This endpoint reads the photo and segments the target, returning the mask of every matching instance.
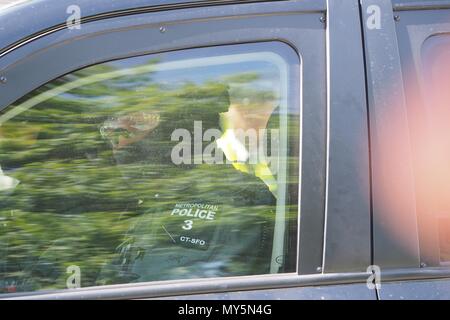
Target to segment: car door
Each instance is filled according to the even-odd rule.
[[[448,94],[444,87],[448,86],[448,49],[447,42],[449,7],[448,1],[433,3],[425,1],[384,1],[363,1],[361,9],[365,20],[369,20],[375,7],[380,15],[380,28],[371,28],[367,24],[364,29],[366,57],[368,63],[368,84],[373,164],[373,193],[374,263],[382,269],[380,299],[448,299],[448,272],[447,253],[448,243],[447,166]]]
[[[1,21],[7,26],[19,17],[41,17],[32,19],[2,37],[0,56],[0,117],[1,151],[2,233],[1,267],[4,298],[143,298],[270,299],[377,298],[367,281],[372,275],[371,244],[369,146],[360,10],[358,2],[294,0],[290,1],[170,1],[137,1],[118,2],[117,7],[85,1],[60,1],[49,11],[47,5],[17,6],[5,11]]]

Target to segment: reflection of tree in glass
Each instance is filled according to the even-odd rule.
[[[152,73],[124,75],[78,87],[53,97],[18,115],[0,126],[0,164],[4,172],[21,182],[13,191],[0,193],[0,291],[23,291],[64,288],[66,284],[66,268],[70,265],[78,265],[81,269],[81,283],[83,287],[94,285],[102,266],[116,257],[118,246],[139,214],[139,206],[149,207],[151,203],[142,204],[137,195],[146,192],[152,195],[157,192],[165,171],[172,170],[171,166],[160,163],[154,165],[150,180],[145,173],[126,183],[113,160],[110,144],[101,137],[99,127],[112,115],[128,114],[144,110],[159,111],[163,121],[171,121],[170,116],[182,112],[182,107],[189,103],[198,107],[190,109],[213,118],[217,116],[214,102],[218,95],[223,94],[226,80],[197,83],[187,83],[169,90],[151,79]],[[16,103],[13,107],[43,92],[90,76],[116,71],[111,64],[103,64],[78,71],[60,78],[36,90]],[[271,99],[270,92],[255,91],[248,94]],[[228,188],[219,180],[209,180],[217,188]],[[246,75],[241,81],[250,83],[258,77]],[[172,183],[188,182],[192,178],[187,175]],[[136,166],[130,170],[140,171],[142,167]],[[218,170],[212,167],[203,172]]]

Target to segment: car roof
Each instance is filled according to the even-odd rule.
[[[17,47],[30,40],[48,33],[54,31],[64,28],[66,19],[71,15],[67,13],[67,8],[72,5],[76,5],[80,7],[83,21],[88,21],[97,18],[113,17],[119,14],[127,14],[149,10],[159,10],[182,7],[192,7],[225,4],[249,2],[262,2],[271,0],[0,0],[0,4],[6,4],[6,7],[0,7],[0,57]],[[440,1],[418,0],[392,0],[393,5],[398,11],[409,7],[417,7],[429,5]]]
[[[26,41],[47,33],[52,30],[58,27],[64,26],[67,19],[70,15],[66,12],[69,6],[76,5],[80,7],[82,22],[101,17],[112,17],[118,14],[123,14],[148,10],[167,9],[179,7],[204,6],[228,3],[247,2],[257,2],[258,0],[247,1],[227,0],[106,0],[27,0],[23,2],[16,3],[0,9],[0,57],[8,51]]]

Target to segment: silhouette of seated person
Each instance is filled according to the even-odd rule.
[[[198,88],[195,93],[187,92],[178,95],[176,100],[159,107],[153,107],[148,110],[115,116],[104,123],[101,134],[112,143],[114,157],[125,183],[134,190],[137,198],[137,211],[140,215],[135,218],[122,243],[118,246],[114,261],[104,266],[98,278],[98,284],[107,284],[178,279],[265,274],[270,272],[276,199],[266,183],[253,174],[238,170],[226,160],[221,149],[212,141],[194,141],[194,137],[203,137],[207,129],[220,129],[220,115],[229,111],[230,101],[227,86],[218,84],[213,90]],[[198,162],[198,149],[205,151],[212,142],[215,147],[212,157],[224,160],[214,163]],[[191,161],[174,164],[174,149],[182,143],[186,143],[183,150],[191,155]],[[181,129],[191,137],[190,143],[171,138],[176,129]]]

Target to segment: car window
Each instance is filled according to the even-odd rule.
[[[297,236],[299,167],[298,142],[299,109],[292,101],[300,86],[295,75],[299,70],[299,56],[286,44],[269,42],[265,43],[193,49],[126,58],[89,66],[51,81],[20,99],[0,113],[0,292],[6,293],[69,288],[161,280],[254,275],[295,271],[296,247],[290,244]]]

